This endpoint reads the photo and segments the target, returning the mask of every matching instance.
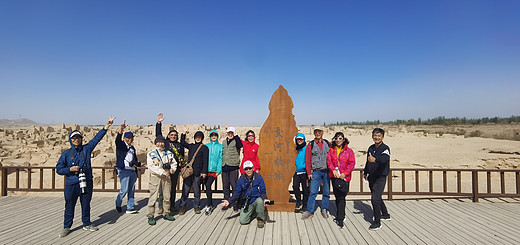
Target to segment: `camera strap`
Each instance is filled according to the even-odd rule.
[[[83,151],[83,146],[80,152],[81,155],[83,160],[83,165],[86,164],[86,160],[85,162],[86,157],[84,152]],[[70,158],[72,163],[74,164],[74,157],[73,152],[74,148],[75,147],[71,148],[70,153]],[[80,166],[80,168],[82,167],[84,166]],[[79,162],[78,165],[79,167]]]
[[[164,162],[162,157],[160,153],[159,153],[157,149],[155,150],[162,164],[165,164],[165,162]],[[171,161],[167,153],[166,156],[168,160],[167,164],[168,163],[172,162]],[[166,153],[166,150],[163,152]]]

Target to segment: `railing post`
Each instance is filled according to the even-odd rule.
[[[478,202],[479,195],[478,194],[478,171],[476,170],[472,170],[472,186],[473,202]]]
[[[388,200],[391,201],[393,200],[392,193],[392,170],[390,170],[388,176]]]
[[[2,179],[1,196],[7,196],[7,182],[8,184],[7,177],[7,168],[1,168]]]
[[[516,187],[516,194],[520,194],[520,172],[516,171],[515,173]]]

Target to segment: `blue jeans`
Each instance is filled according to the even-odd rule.
[[[321,206],[322,211],[324,209],[329,210],[330,187],[330,179],[328,175],[328,170],[324,171],[312,171],[312,178],[310,184],[310,194],[308,199],[307,208],[307,212],[314,213],[315,205],[315,200],[319,191],[320,183],[324,182],[323,183],[322,208]]]
[[[116,201],[116,205],[117,207],[121,207],[122,201],[126,194],[128,193],[127,211],[128,210],[132,210],[134,209],[134,205],[135,183],[137,179],[137,174],[135,170],[119,169],[118,170],[118,175],[120,179],[121,189],[117,196]]]

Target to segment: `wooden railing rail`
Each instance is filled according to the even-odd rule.
[[[520,197],[520,169],[451,169],[429,168],[394,168],[390,171],[385,193],[390,201],[396,196],[426,196],[449,197],[465,197],[472,198],[474,202],[478,202],[479,198],[502,197]],[[54,192],[63,191],[66,177],[57,175],[55,167],[25,166],[0,166],[1,173],[0,194],[5,197],[9,191],[48,192]],[[112,167],[93,167],[93,172],[99,183],[94,185],[94,192],[119,192],[119,181]],[[356,168],[352,175],[349,195],[370,195],[369,185],[363,181],[363,169]],[[148,189],[144,187],[143,178],[146,168],[141,166],[138,170],[138,179],[136,185],[136,192],[148,192]],[[222,193],[221,181],[219,177],[213,186],[214,192]],[[177,186],[177,192],[181,192],[182,178],[179,177],[179,182]],[[57,185],[57,178],[63,178],[63,184]],[[113,181],[107,183],[107,178],[110,174]],[[32,183],[35,175],[38,179],[37,184]],[[22,184],[21,174],[26,177]],[[45,184],[47,179],[51,178],[49,183]]]

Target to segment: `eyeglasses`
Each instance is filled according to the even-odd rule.
[[[246,171],[251,170],[254,168],[248,167],[243,169]]]

